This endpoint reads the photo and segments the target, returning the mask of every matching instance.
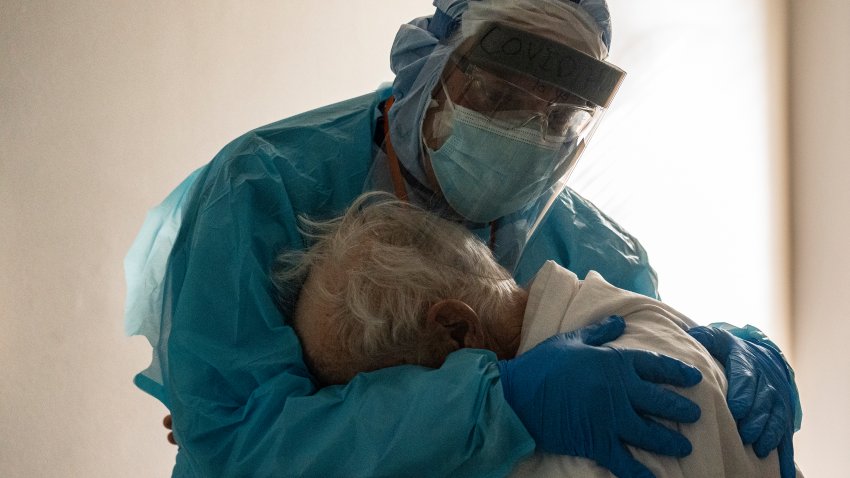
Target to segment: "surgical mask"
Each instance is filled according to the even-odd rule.
[[[487,116],[454,103],[450,114],[441,115],[443,121],[451,121],[451,132],[442,146],[436,150],[426,147],[436,179],[448,204],[463,217],[475,222],[488,222],[519,210],[538,197],[563,175],[563,165],[571,163],[575,153],[575,142],[565,156],[564,145],[566,138],[545,138],[539,126],[532,124],[510,129],[491,121]]]

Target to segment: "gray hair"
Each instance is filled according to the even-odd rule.
[[[507,307],[514,306],[517,291],[521,290],[507,271],[498,265],[488,248],[465,228],[412,205],[397,200],[389,193],[373,192],[359,196],[342,217],[326,221],[318,221],[301,218],[304,234],[315,243],[306,251],[290,251],[279,255],[273,281],[283,295],[292,295],[292,287],[303,282],[311,271],[309,292],[329,308],[335,341],[347,357],[344,363],[333,363],[319,351],[305,350],[307,362],[318,379],[326,383],[345,383],[356,373],[404,363],[438,367],[450,350],[435,350],[425,335],[425,316],[430,306],[443,299],[457,299],[468,303],[478,314],[485,329],[489,317],[496,317]],[[359,370],[345,372],[353,367]]]

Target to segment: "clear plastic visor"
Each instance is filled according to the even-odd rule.
[[[459,40],[446,62],[434,88],[421,125],[422,155],[425,173],[449,208],[447,217],[465,220],[471,228],[498,224],[497,231],[490,234],[495,253],[503,265],[512,268],[521,255],[526,242],[534,233],[559,194],[625,76],[622,70],[600,59],[592,48],[577,47],[503,23],[488,22],[475,29],[475,35]]]
[[[480,181],[466,180],[462,197],[453,199],[448,191],[445,176],[440,177],[430,159],[425,167],[445,195],[448,203],[460,217],[474,223],[481,223],[486,211],[498,210],[500,214],[487,218],[504,217],[517,224],[504,224],[496,234],[497,247],[494,251],[502,264],[510,270],[516,265],[526,243],[544,218],[555,199],[560,193],[603,115],[605,108],[588,101],[573,93],[532,76],[476,64],[455,53],[448,62],[432,95],[431,106],[424,118],[422,126],[423,156],[429,158],[428,150],[439,150],[457,130],[454,123],[466,120],[471,111],[486,119],[485,129],[539,146],[536,150],[540,155],[516,154],[521,150],[508,147],[500,150],[502,158],[482,157],[490,166],[478,172]],[[493,175],[499,175],[497,192],[486,186],[495,182],[485,180]],[[505,207],[492,207],[496,203]]]
[[[604,108],[588,101],[569,91],[552,85],[532,76],[486,68],[473,63],[459,55],[453,55],[448,62],[432,95],[432,103],[422,123],[422,138],[425,147],[435,150],[440,148],[455,131],[453,123],[468,114],[457,110],[471,110],[487,120],[487,130],[499,131],[521,140],[530,141],[551,152],[544,158],[522,156],[510,158],[512,162],[528,164],[539,174],[533,186],[539,190],[548,188],[569,172],[601,118]],[[503,154],[511,154],[506,149]]]
[[[510,129],[527,127],[539,129],[545,140],[552,142],[570,142],[576,140],[591,122],[599,107],[565,90],[551,86],[535,78],[493,73],[458,56],[452,56],[441,78],[441,85],[450,102],[481,113],[498,126]]]

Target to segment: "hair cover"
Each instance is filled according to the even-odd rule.
[[[513,24],[522,28],[540,28],[534,33],[562,42],[575,38],[590,45],[599,59],[606,58],[611,36],[610,17],[606,0],[512,0],[434,0],[435,12],[433,16],[421,17],[401,26],[395,38],[391,51],[391,67],[396,76],[393,85],[394,104],[390,111],[390,133],[395,151],[403,165],[423,184],[428,184],[419,161],[421,140],[420,135],[422,121],[433,91],[450,55],[461,41],[475,31],[466,22],[472,23],[503,15],[510,16]],[[464,27],[457,35],[453,35],[460,27]]]

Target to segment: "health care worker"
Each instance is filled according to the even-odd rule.
[[[652,476],[623,446],[627,444],[670,456],[688,455],[691,446],[683,436],[648,417],[695,422],[700,409],[657,383],[691,386],[701,380],[695,369],[668,358],[637,351],[618,353],[601,345],[617,334],[595,326],[551,341],[513,360],[498,362],[491,352],[467,349],[452,354],[440,370],[396,367],[357,376],[348,386],[317,389],[303,363],[298,338],[280,317],[290,318],[291,304],[277,305],[269,278],[273,258],[281,249],[306,248],[297,217],[334,217],[365,189],[385,189],[468,226],[490,245],[496,257],[524,284],[550,258],[583,277],[591,268],[619,287],[656,297],[656,278],[639,243],[587,201],[562,185],[625,74],[605,61],[611,33],[606,1],[435,0],[436,14],[401,26],[390,56],[396,78],[391,88],[309,112],[251,131],[226,146],[211,162],[191,175],[149,216],[126,261],[128,287],[127,328],[130,334],[145,334],[155,348],[152,365],[136,377],[136,384],[169,407],[179,448],[173,476],[502,476],[533,449],[592,458],[619,476]],[[711,326],[696,334],[727,368],[730,401],[743,437],[762,457],[778,446],[785,476],[793,476],[792,436],[797,404],[791,373],[778,350],[767,339],[735,329],[744,340]]]

